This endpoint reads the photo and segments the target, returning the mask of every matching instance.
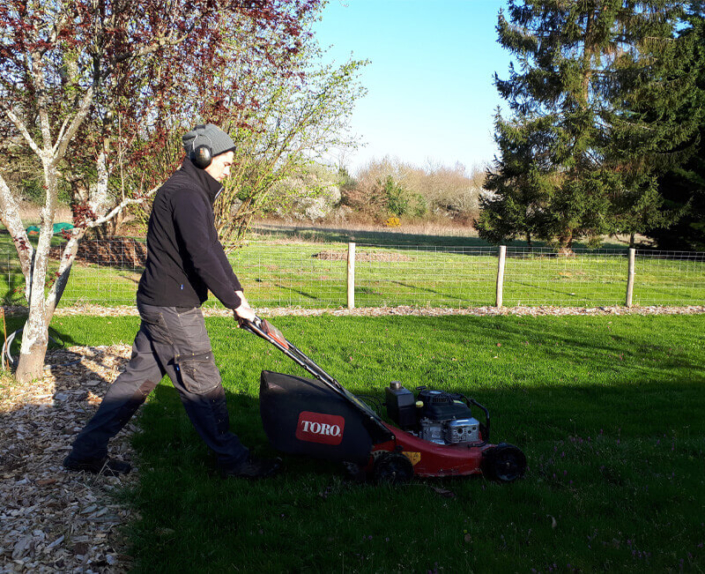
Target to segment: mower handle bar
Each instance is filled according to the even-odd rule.
[[[390,434],[379,414],[371,410],[369,406],[348,391],[335,379],[327,373],[293,344],[285,338],[282,333],[267,321],[255,316],[255,321],[239,318],[239,324],[241,328],[262,338],[273,345],[316,378],[339,396],[348,402],[367,416],[370,422],[378,427],[381,432]]]
[[[273,345],[337,394],[350,402],[363,411],[384,428],[382,419],[354,396],[351,394],[337,381],[287,339],[278,329],[265,320],[255,315],[254,322],[240,317],[238,321],[240,328],[258,336]],[[489,411],[475,399],[460,395],[468,403],[476,406],[484,412],[485,418],[485,428],[484,445],[489,440],[490,422]]]
[[[488,409],[481,404],[473,398],[464,397],[469,404],[473,404],[479,408],[484,412],[485,418],[485,431],[483,434],[483,438],[485,443],[489,441],[490,431],[490,415]]]
[[[251,321],[244,319],[239,320],[240,327],[247,331],[260,337],[273,345],[316,378],[334,390],[339,394],[348,397],[342,386],[337,380],[332,377],[293,344],[285,338],[282,333],[267,321],[255,315],[255,320]]]

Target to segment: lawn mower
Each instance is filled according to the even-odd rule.
[[[413,477],[448,477],[480,474],[500,482],[511,482],[521,477],[526,470],[526,458],[519,448],[506,443],[489,444],[490,418],[488,410],[478,402],[461,394],[418,387],[416,395],[394,380],[385,389],[386,414],[399,428],[385,422],[377,411],[351,393],[288,340],[268,321],[257,318],[253,321],[241,320],[240,326],[270,343],[315,377],[311,379],[262,370],[260,382],[260,412],[266,436],[275,449],[290,454],[301,454],[344,463],[356,476],[368,476],[378,481],[396,483],[408,481]],[[477,421],[470,407],[475,407],[484,413],[484,422]]]

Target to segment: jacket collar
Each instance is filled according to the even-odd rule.
[[[181,171],[197,183],[199,187],[205,191],[211,204],[212,205],[217,197],[223,189],[222,185],[203,169],[198,168],[188,157],[184,161],[181,167]]]

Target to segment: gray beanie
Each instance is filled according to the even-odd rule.
[[[211,154],[213,157],[236,149],[236,146],[228,134],[213,124],[209,124],[203,125],[198,125],[182,137],[184,148],[189,157],[193,159],[195,156],[195,151],[198,146],[207,145],[211,148]]]

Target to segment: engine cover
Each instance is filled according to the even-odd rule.
[[[447,443],[452,444],[471,442],[476,442],[481,440],[480,431],[480,422],[473,418],[465,419],[447,421],[446,426],[445,438]]]
[[[442,422],[436,421],[432,421],[426,417],[420,420],[420,431],[418,436],[423,439],[433,443],[442,445],[446,444],[444,436],[444,426]]]
[[[418,387],[417,401],[415,403],[413,394],[395,381],[386,388],[386,402],[388,415],[403,429],[415,436],[438,445],[452,445],[468,443],[480,443],[489,439],[484,435],[486,430],[472,415],[468,399],[459,394]],[[488,425],[489,416],[485,410]],[[482,409],[478,403],[472,402]]]
[[[420,431],[418,436],[423,439],[441,445],[481,442],[480,423],[476,419],[472,418],[456,420],[434,421],[424,417],[420,422]]]
[[[418,400],[423,402],[421,416],[434,421],[441,421],[453,419],[466,419],[472,416],[470,409],[460,398],[459,395],[455,395],[443,391],[424,389],[418,393]]]

